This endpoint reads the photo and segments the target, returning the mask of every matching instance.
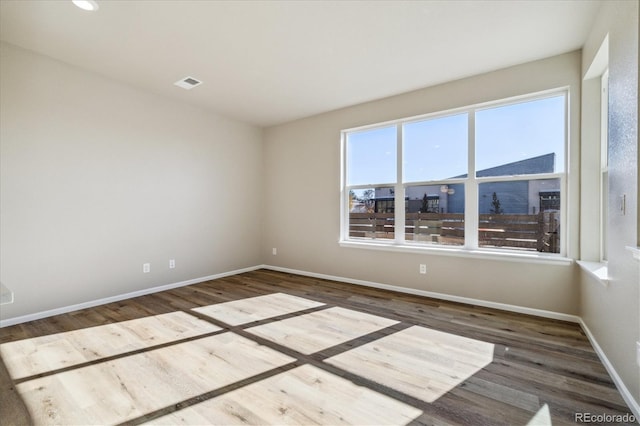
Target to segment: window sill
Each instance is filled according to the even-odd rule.
[[[640,261],[640,246],[636,247],[631,246],[627,246],[626,249],[629,250],[634,258],[635,259]]]
[[[573,259],[558,255],[527,252],[515,252],[503,250],[481,249],[469,249],[461,247],[450,248],[446,247],[420,246],[416,245],[399,245],[392,242],[366,242],[341,240],[339,243],[341,247],[409,253],[427,254],[470,258],[520,262],[541,263],[559,265],[570,265],[574,263]]]
[[[610,278],[608,272],[607,263],[603,262],[577,261],[578,265],[584,270],[597,279],[604,287],[608,287],[609,282]]]

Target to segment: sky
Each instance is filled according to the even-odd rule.
[[[565,110],[565,95],[551,97],[508,105],[477,110],[475,118],[476,158],[476,170],[481,170],[554,152],[556,156],[555,172],[564,172]],[[467,173],[468,113],[462,113],[403,124],[404,143],[403,182],[421,182],[442,180]],[[397,171],[396,126],[392,126],[351,133],[347,136],[347,185],[382,184],[395,183]]]

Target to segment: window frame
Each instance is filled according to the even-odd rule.
[[[608,259],[608,220],[609,216],[608,189],[608,126],[609,113],[608,109],[609,79],[609,71],[607,66],[600,77],[600,123],[601,127],[600,142],[600,166],[599,181],[600,185],[599,192],[600,213],[599,240],[600,245],[599,250],[599,259],[601,263],[607,263]]]
[[[341,163],[340,232],[339,245],[346,247],[354,247],[418,253],[431,252],[448,255],[467,256],[502,256],[508,259],[518,260],[523,258],[550,262],[554,263],[558,261],[571,262],[566,257],[568,242],[568,184],[567,179],[569,167],[569,109],[570,91],[568,86],[477,104],[347,129],[341,130]],[[520,175],[476,177],[475,138],[475,114],[480,110],[551,98],[558,96],[564,96],[564,155],[563,172]],[[464,184],[465,192],[464,224],[465,233],[464,246],[453,246],[415,243],[405,240],[405,209],[395,209],[394,223],[402,225],[394,228],[394,238],[389,240],[356,238],[349,237],[349,191],[355,189],[386,187],[393,187],[395,194],[395,206],[404,205],[406,187],[426,185],[447,185]],[[560,253],[547,253],[498,248],[480,247],[478,239],[479,225],[479,187],[481,183],[531,180],[560,179]],[[468,114],[467,177],[419,182],[403,182],[403,125],[430,119],[435,119],[463,113]],[[347,185],[346,179],[347,155],[347,138],[350,133],[376,129],[391,126],[396,126],[396,170],[397,178],[395,183],[371,183],[364,185]]]

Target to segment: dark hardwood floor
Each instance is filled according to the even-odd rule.
[[[207,336],[229,331],[295,359],[292,364],[280,367],[171,404],[121,422],[125,424],[144,424],[168,415],[179,414],[181,410],[299,366],[312,366],[420,410],[409,424],[524,425],[532,421],[537,424],[576,424],[576,413],[589,413],[593,415],[624,415],[630,412],[582,330],[577,324],[491,309],[266,270],[258,270],[233,276],[0,329],[0,344],[175,312],[187,313],[223,330],[208,332]],[[493,352],[490,362],[455,386],[429,400],[368,375],[356,364],[352,370],[330,360],[408,329],[436,330],[443,340],[473,344],[469,339],[491,345]],[[258,330],[282,320],[299,318],[303,314],[313,315],[332,308],[343,308],[363,314],[369,314],[392,322],[357,337],[346,337],[337,344],[307,353],[250,329]],[[240,324],[230,324],[195,308],[275,293],[282,293],[325,304]],[[47,372],[41,372],[13,380],[0,368],[0,376],[3,405],[0,421],[1,425],[39,423],[28,416],[12,398],[21,383],[74,369],[73,365]],[[107,357],[111,361],[173,345],[173,342],[162,342],[122,353],[115,353]],[[105,357],[81,363],[86,366],[102,363]],[[192,335],[179,341],[186,342],[200,338]],[[447,355],[434,352],[434,357]]]

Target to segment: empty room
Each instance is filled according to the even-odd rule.
[[[640,420],[640,250],[638,117],[639,7],[638,0],[274,1],[144,0],[0,0],[0,425],[230,425],[509,425],[638,424]]]

